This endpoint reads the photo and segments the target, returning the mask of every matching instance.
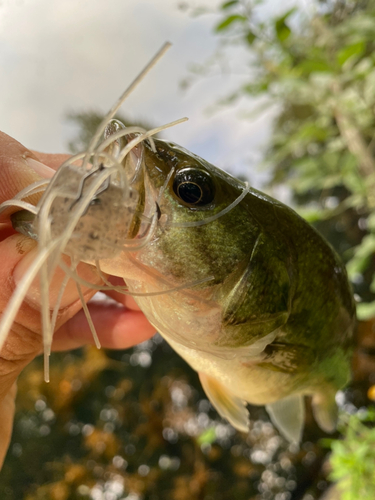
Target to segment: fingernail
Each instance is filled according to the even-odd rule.
[[[32,158],[28,157],[27,156],[26,161],[26,162],[30,168],[36,172],[37,174],[43,178],[51,178],[55,174],[55,170],[54,170],[42,163]]]

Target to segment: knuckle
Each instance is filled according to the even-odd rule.
[[[39,354],[41,350],[42,340],[40,334],[27,329],[20,325],[14,324],[0,352],[0,376],[15,370],[19,367],[21,368]]]

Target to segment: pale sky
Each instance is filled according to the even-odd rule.
[[[180,89],[181,80],[189,75],[188,66],[193,63],[202,63],[214,52],[218,39],[213,34],[213,27],[219,20],[214,14],[194,17],[178,9],[178,0],[3,0],[0,4],[0,129],[18,140],[29,148],[49,152],[65,152],[70,139],[74,137],[74,130],[64,118],[67,112],[92,110],[107,111],[131,81],[166,40],[174,45],[126,102],[121,112],[128,117],[142,118],[156,126],[188,115],[189,121],[164,133],[164,137],[183,146],[218,166],[236,174],[246,172],[252,183],[259,187],[263,178],[256,173],[256,166],[261,158],[261,152],[269,133],[269,115],[252,121],[240,119],[238,115],[251,108],[251,104],[244,99],[234,108],[229,108],[212,115],[207,113],[207,109],[241,82],[249,71],[245,65],[246,59],[242,53],[237,53],[235,64],[237,70],[235,75],[224,74],[202,79],[186,92]],[[205,3],[215,5],[217,0]],[[273,0],[270,5],[279,3]]]

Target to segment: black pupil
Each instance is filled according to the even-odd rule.
[[[182,182],[178,187],[178,196],[184,201],[188,203],[194,204],[199,203],[202,196],[202,189],[197,184],[190,182]]]
[[[173,186],[174,191],[178,198],[189,205],[202,206],[211,203],[214,197],[214,184],[212,179],[209,174],[201,170],[190,168],[186,168],[177,172],[174,179]]]

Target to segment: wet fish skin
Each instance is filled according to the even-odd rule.
[[[135,262],[123,255],[122,262],[110,263],[106,270],[123,276],[132,291],[139,292],[154,292],[208,278],[206,282],[167,294],[151,297],[136,297],[137,302],[149,320],[178,353],[199,373],[206,393],[220,414],[241,430],[246,430],[248,423],[246,403],[265,405],[273,421],[290,441],[299,442],[302,433],[304,416],[303,396],[312,395],[315,416],[320,426],[329,432],[334,430],[337,416],[335,395],[350,379],[350,363],[355,323],[355,307],[345,267],[331,246],[305,221],[289,207],[254,189],[250,189],[242,201],[227,213],[209,223],[190,227],[185,226],[216,215],[239,197],[245,188],[243,183],[179,146],[155,139],[156,152],[145,142],[141,176],[145,194],[144,211],[158,201],[160,224],[152,242],[137,254]],[[187,182],[209,178],[214,195],[206,204],[194,205],[179,197],[175,180],[187,170]],[[174,172],[167,186],[165,182],[173,167]],[[160,200],[157,195],[164,185],[165,190]],[[191,186],[193,194],[198,188]]]

